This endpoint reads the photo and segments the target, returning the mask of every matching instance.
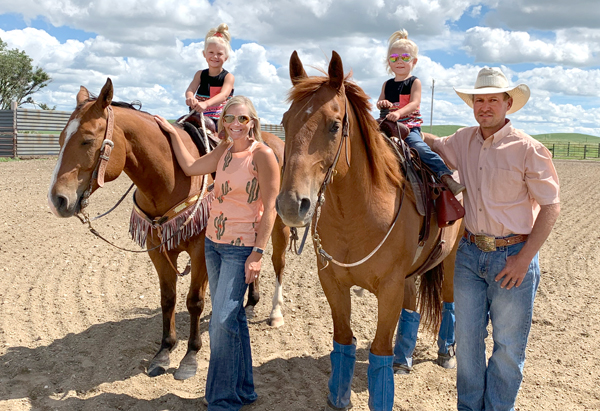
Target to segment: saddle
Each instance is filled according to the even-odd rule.
[[[419,237],[419,243],[424,244],[428,239],[432,214],[435,210],[438,226],[441,228],[449,226],[464,216],[465,211],[462,205],[448,188],[430,168],[420,160],[418,152],[410,147],[404,141],[410,131],[405,125],[388,120],[384,117],[377,120],[381,130],[396,147],[396,151],[401,155],[399,159],[402,171],[411,185],[415,197],[417,211],[425,219]]]

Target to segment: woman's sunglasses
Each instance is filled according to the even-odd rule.
[[[408,63],[412,61],[414,57],[407,53],[405,53],[400,55],[396,54],[391,54],[389,57],[389,59],[390,63],[394,63],[398,61],[398,60],[402,60],[403,62]]]
[[[244,125],[248,123],[251,119],[249,116],[243,115],[236,116],[231,114],[227,114],[223,116],[224,123],[225,122],[229,124],[234,122],[233,121],[237,118],[237,119],[239,123]]]

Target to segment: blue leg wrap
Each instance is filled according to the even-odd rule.
[[[334,341],[333,344],[333,350],[330,355],[331,367],[331,374],[328,385],[329,389],[328,401],[335,407],[343,409],[350,404],[351,387],[355,364],[356,344],[346,345],[341,345]]]
[[[394,350],[394,363],[405,365],[410,369],[413,361],[412,357],[416,344],[417,336],[420,320],[420,314],[416,312],[410,312],[404,309],[403,308],[398,326]]]
[[[443,305],[442,319],[439,332],[438,339],[438,352],[442,354],[448,354],[449,350],[455,343],[455,310],[454,303],[448,303],[444,302]]]
[[[392,411],[394,400],[394,374],[392,364],[393,366],[394,356],[379,356],[375,355],[370,352],[369,355],[368,378],[369,402],[369,409],[372,411]]]

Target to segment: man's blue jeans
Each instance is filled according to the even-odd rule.
[[[495,282],[495,278],[504,267],[508,256],[516,255],[522,248],[524,243],[499,248],[492,252],[483,252],[473,243],[462,237],[457,253],[454,278],[454,293],[456,312],[456,341],[458,410],[483,411],[512,411],[522,381],[526,347],[532,319],[533,305],[540,278],[540,273],[537,253],[530,264],[527,273],[521,285],[508,290],[500,287],[502,281]],[[488,335],[486,328],[490,319],[493,327],[493,352],[486,367],[485,339]]]
[[[206,397],[209,411],[228,411],[239,410],[243,405],[252,403],[258,398],[254,390],[250,338],[245,311],[243,304],[245,293],[248,286],[245,282],[245,262],[252,251],[252,247],[237,246],[213,242],[207,238],[205,242],[205,252],[212,306],[212,314],[209,327],[210,345],[210,359],[206,387]]]
[[[444,175],[451,175],[452,173],[438,154],[433,151],[423,140],[421,136],[421,130],[419,126],[411,129],[409,135],[406,137],[405,141],[409,146],[417,151],[421,160],[434,172],[440,177]]]

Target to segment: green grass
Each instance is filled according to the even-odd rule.
[[[15,161],[19,161],[20,159],[17,157],[14,158],[10,157],[0,157],[0,163],[7,162]]]
[[[531,136],[544,143],[550,142],[561,143],[569,143],[600,144],[600,137],[585,134],[575,133],[551,133],[547,134],[543,134],[533,135]],[[466,126],[452,125],[433,125],[431,133],[439,137],[448,136],[454,133],[459,129]],[[422,126],[422,131],[429,133],[430,131],[430,126]]]
[[[549,142],[565,143],[569,142],[576,143],[600,144],[600,137],[589,135],[577,133],[551,133],[549,134],[545,134],[533,135],[531,136],[544,143]]]

